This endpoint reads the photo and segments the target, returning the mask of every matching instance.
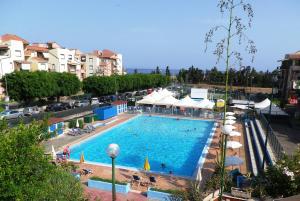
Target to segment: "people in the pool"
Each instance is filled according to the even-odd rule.
[[[161,163],[161,168],[164,170],[166,167],[165,163]]]

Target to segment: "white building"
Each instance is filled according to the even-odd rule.
[[[32,45],[28,45],[25,50],[25,60],[29,62],[30,62],[30,71],[49,71],[48,62],[49,56],[49,52],[47,48],[46,47],[38,46],[38,44],[34,44]]]
[[[0,37],[0,78],[5,74],[14,72],[16,70],[30,70],[30,63],[25,61],[24,53],[24,49],[28,44],[28,42],[18,36],[10,34],[5,34]]]

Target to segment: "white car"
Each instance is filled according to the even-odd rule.
[[[75,107],[84,107],[90,105],[90,104],[89,100],[82,100],[80,101],[75,101]]]
[[[24,115],[22,114],[24,113],[16,110],[7,110],[0,113],[0,118],[1,120],[6,119],[6,120],[18,118],[22,118]]]
[[[99,104],[99,102],[98,98],[91,98],[91,105],[95,105]]]

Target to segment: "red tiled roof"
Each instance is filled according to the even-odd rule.
[[[16,35],[10,34],[5,34],[1,36],[1,40],[5,42],[6,41],[14,40],[19,41],[21,41],[25,44],[29,44],[29,42],[22,38]]]
[[[26,48],[27,50],[31,50],[39,52],[48,52],[49,50],[47,48],[38,46],[30,45],[29,44]]]
[[[116,54],[117,53],[112,52],[111,50],[105,49],[102,51],[102,53],[101,57],[104,58],[110,58]]]
[[[30,50],[25,50],[24,53],[25,56],[31,56],[32,51]]]
[[[49,118],[48,121],[48,125],[50,125],[55,124],[60,122],[64,122],[64,119],[62,118],[51,117],[53,118]]]
[[[119,101],[115,101],[111,103],[114,105],[116,105],[127,104],[127,101],[117,100]]]
[[[31,62],[29,61],[14,61],[14,62],[22,64],[31,64]]]

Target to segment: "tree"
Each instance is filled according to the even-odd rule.
[[[83,190],[79,181],[78,181],[68,172],[61,168],[50,163],[49,157],[44,154],[44,151],[40,143],[43,139],[40,134],[44,132],[44,127],[42,124],[34,123],[29,125],[18,125],[17,127],[4,130],[0,130],[0,159],[0,168],[1,172],[0,177],[0,200],[84,200],[83,194]]]
[[[233,68],[237,65],[242,66],[242,58],[241,53],[237,50],[240,49],[234,46],[235,45],[239,46],[243,43],[241,42],[247,40],[246,52],[252,55],[252,61],[257,50],[255,46],[253,41],[245,34],[247,27],[251,28],[251,24],[253,16],[253,12],[252,7],[249,3],[245,3],[244,0],[219,0],[218,6],[222,15],[228,15],[228,25],[219,25],[212,28],[208,32],[205,37],[206,49],[207,51],[207,45],[212,42],[216,32],[220,30],[225,31],[225,37],[220,39],[220,41],[216,43],[216,48],[212,53],[217,56],[216,64],[220,63],[221,59],[225,64],[226,68],[225,89],[225,100],[227,104],[228,98],[228,91],[229,69]],[[221,201],[224,188],[225,162],[226,152],[227,134],[222,136],[221,141],[221,156],[222,166],[220,184],[220,193],[219,198]],[[240,8],[246,14],[248,19],[246,25],[242,18],[233,12]],[[225,103],[224,112],[224,117],[227,109],[227,105]],[[225,124],[225,118],[224,118],[223,125]]]
[[[155,72],[155,74],[161,74],[161,71],[159,66],[157,66]]]
[[[80,81],[78,78],[75,74],[72,74],[64,72],[65,73],[53,73],[55,80],[56,80],[57,88],[55,95],[57,97],[57,101],[59,101],[60,96],[69,96],[75,94],[80,91],[81,85]]]
[[[30,72],[26,71],[20,71],[9,74],[5,75],[7,82],[7,86],[10,97],[15,100],[20,101],[30,102],[36,98],[40,99],[41,98],[50,97],[57,96],[55,97],[64,96],[68,96],[77,93],[80,89],[80,82],[76,75],[68,73],[47,72],[43,71]],[[5,88],[6,83],[4,77],[1,81]]]
[[[170,69],[169,71],[169,66],[166,67],[165,75],[167,76],[171,76]]]

